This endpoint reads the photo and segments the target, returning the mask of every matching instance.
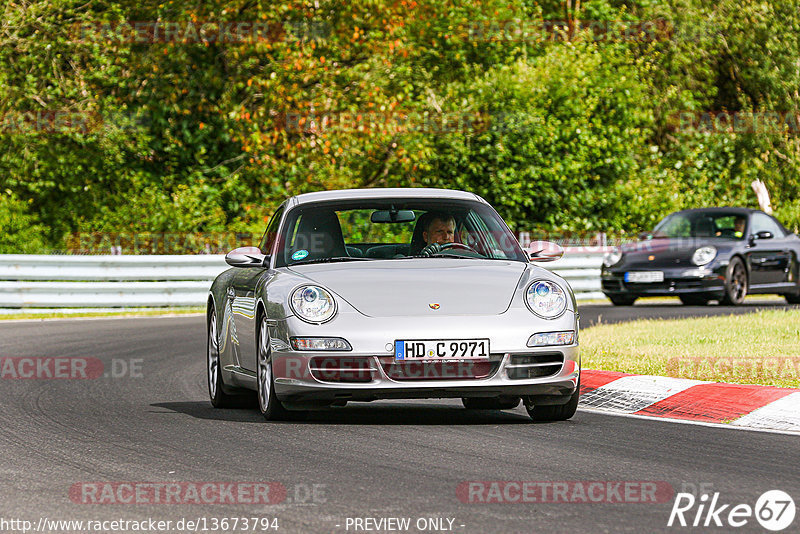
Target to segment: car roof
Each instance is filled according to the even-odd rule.
[[[760,210],[751,208],[733,207],[714,207],[710,208],[697,208],[682,210],[674,213],[704,213],[702,212],[711,213],[732,213],[746,215],[753,213],[764,213]]]
[[[486,201],[474,193],[456,190],[433,188],[365,188],[363,189],[348,189],[323,191],[300,194],[290,198],[287,204],[291,206],[315,202],[342,200],[375,199],[406,198],[424,198],[458,200],[475,200],[486,203]]]

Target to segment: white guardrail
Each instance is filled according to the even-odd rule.
[[[0,308],[81,308],[205,306],[209,287],[214,278],[227,268],[223,255],[144,255],[140,256],[110,255],[85,256],[49,255],[0,255]],[[553,271],[567,279],[579,300],[603,298],[600,288],[600,270],[602,251],[567,250],[563,258],[555,262],[538,264]]]

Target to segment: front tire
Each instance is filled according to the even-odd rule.
[[[731,261],[727,269],[725,283],[725,293],[721,301],[721,304],[737,306],[743,303],[747,294],[749,285],[748,280],[747,271],[742,260],[735,256]]]
[[[542,422],[563,421],[572,418],[576,412],[578,405],[580,394],[580,379],[579,377],[575,392],[571,395],[569,400],[566,404],[560,405],[548,405],[538,406],[529,404],[526,399],[525,406],[527,411],[532,420],[536,422]]]
[[[269,333],[266,316],[262,316],[259,325],[258,337],[257,380],[257,393],[259,409],[265,420],[272,421],[285,420],[289,418],[290,413],[281,403],[275,393],[271,352]]]
[[[212,406],[216,408],[226,408],[239,407],[242,401],[241,397],[225,393],[221,372],[219,348],[219,340],[217,332],[217,326],[216,313],[212,310],[207,329],[207,379],[209,396]]]

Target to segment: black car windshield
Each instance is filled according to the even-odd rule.
[[[411,258],[428,258],[499,259],[526,262],[527,258],[516,239],[496,212],[486,204],[476,201],[433,199],[398,199],[380,200],[371,199],[322,202],[299,206],[288,214],[277,245],[276,266],[346,261],[399,260]]]
[[[735,239],[744,239],[747,220],[746,214],[739,212],[707,212],[699,211],[695,212],[674,213],[668,216],[658,224],[651,234],[652,238],[693,238],[712,237]]]

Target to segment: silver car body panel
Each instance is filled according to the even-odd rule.
[[[572,290],[564,279],[534,264],[519,261],[468,259],[438,257],[314,264],[275,268],[232,268],[219,275],[212,285],[208,308],[217,312],[222,377],[227,389],[256,389],[256,343],[259,312],[268,318],[276,395],[289,405],[347,399],[473,397],[531,395],[565,400],[576,390],[580,371],[578,340],[579,319]],[[493,372],[484,378],[456,378],[442,374],[418,380],[400,380],[388,374],[383,366],[393,358],[393,345],[396,340],[471,339],[489,339]],[[303,194],[286,201],[281,226],[293,208],[305,203],[357,198],[444,198],[486,202],[470,192],[423,189],[371,189]],[[294,289],[311,283],[329,290],[337,302],[337,315],[323,324],[310,324],[295,316],[288,303]],[[309,371],[312,357],[339,356],[367,359],[373,375],[368,382],[331,382],[318,379]],[[525,304],[525,291],[534,280],[548,280],[559,284],[570,296],[566,312],[556,319],[543,319],[533,314]],[[556,355],[564,361],[556,373],[536,378],[509,378],[513,355]],[[337,337],[345,339],[353,349],[346,352],[293,351],[291,337]],[[534,333],[575,330],[575,342],[567,347],[527,347],[527,342]],[[468,362],[450,362],[454,365],[472,365]]]

